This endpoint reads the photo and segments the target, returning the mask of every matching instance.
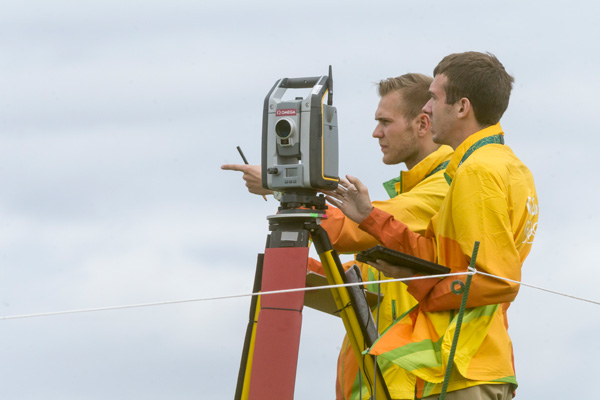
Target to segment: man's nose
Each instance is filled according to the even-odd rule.
[[[429,115],[431,115],[431,107],[432,99],[430,99],[424,106],[422,109],[423,112]]]
[[[372,134],[372,137],[376,138],[380,138],[383,137],[383,131],[379,125],[379,123],[375,128]]]

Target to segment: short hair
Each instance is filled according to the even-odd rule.
[[[404,106],[402,111],[405,119],[409,121],[415,118],[421,113],[424,106],[430,98],[429,92],[429,87],[434,79],[423,74],[413,73],[408,73],[397,77],[393,77],[382,80],[377,84],[379,95],[382,97],[394,91],[398,91],[404,101]]]
[[[468,98],[472,106],[476,120],[481,126],[489,126],[498,123],[508,106],[514,78],[507,73],[504,67],[492,53],[468,52],[447,55],[434,69],[434,76],[441,74],[445,75],[447,79],[445,86],[447,104],[453,104],[462,98]]]

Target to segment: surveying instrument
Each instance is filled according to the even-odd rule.
[[[338,184],[338,137],[337,112],[333,104],[333,79],[330,65],[328,75],[305,78],[284,78],[277,81],[267,95],[264,104],[262,138],[262,183],[265,188],[280,192],[280,206],[276,215],[267,216],[270,231],[264,254],[259,254],[253,292],[261,292],[305,288],[310,240],[314,243],[329,284],[334,285],[360,280],[360,273],[346,274],[325,230],[320,226],[321,219],[326,218],[325,197],[317,190],[334,190]],[[287,293],[253,296],[235,398],[237,400],[293,399],[305,292],[296,291]],[[339,315],[342,319],[360,368],[363,381],[367,383],[372,399],[382,400],[390,399],[383,377],[373,356],[361,354],[377,338],[378,334],[361,288],[330,288]],[[287,89],[310,89],[310,93],[304,97],[297,97],[292,100],[282,100]]]

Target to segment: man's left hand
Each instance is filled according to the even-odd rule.
[[[368,264],[380,271],[386,276],[390,278],[400,279],[405,278],[413,277],[415,275],[415,271],[413,269],[406,267],[402,267],[388,263],[389,262],[379,259],[374,262],[369,262]]]
[[[348,175],[346,179],[341,178],[336,191],[326,191],[327,199],[331,204],[338,208],[350,219],[359,224],[368,217],[373,209],[367,187],[358,179]]]

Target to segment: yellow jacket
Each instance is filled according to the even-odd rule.
[[[408,171],[402,171],[400,177],[383,184],[392,198],[385,201],[374,201],[373,205],[382,209],[404,221],[416,232],[425,233],[429,220],[437,212],[448,189],[443,171],[452,153],[452,149],[447,146],[442,146]],[[328,217],[321,224],[327,232],[334,248],[340,253],[356,253],[369,248],[379,243],[375,238],[361,230],[356,223],[346,218],[339,209],[331,208],[327,211]],[[415,306],[417,301],[407,292],[406,285],[399,283],[392,283],[381,286],[384,296],[379,308],[373,311],[374,319],[379,321],[379,332],[381,333],[390,326],[395,319]],[[336,389],[338,399],[359,399],[358,367],[352,349],[345,337],[338,363],[338,369]],[[415,377],[397,366],[382,359],[380,365],[383,371],[385,380],[391,395],[395,399],[413,399],[414,393]],[[354,262],[360,266],[364,281],[380,280],[378,271],[365,264]],[[362,387],[363,398],[368,398],[368,388]],[[377,285],[367,285],[369,290],[377,292]],[[382,274],[380,279],[386,279]]]
[[[453,272],[463,272],[467,269],[475,240],[481,242],[475,266],[478,271],[520,281],[522,264],[530,250],[537,226],[538,212],[537,197],[532,175],[526,167],[503,142],[502,128],[497,124],[471,135],[456,149],[445,172],[450,188],[438,214],[433,217],[425,235],[414,234],[408,227],[383,211],[375,209],[360,227],[373,235],[386,246],[450,267]],[[374,345],[371,352],[399,365],[425,381],[423,396],[440,392],[455,326],[456,313],[462,297],[451,293],[450,286],[456,276],[443,279],[434,278],[410,282],[407,289],[419,302],[419,306],[392,326]],[[452,391],[482,383],[516,383],[513,363],[512,346],[507,330],[506,310],[518,293],[518,284],[476,274],[472,280],[468,301],[455,359],[455,369],[448,390]]]

